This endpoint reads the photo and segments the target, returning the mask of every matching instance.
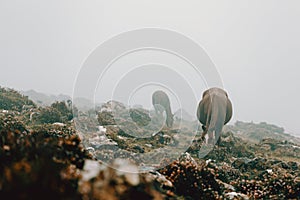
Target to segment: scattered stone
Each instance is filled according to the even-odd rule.
[[[146,144],[144,145],[150,148],[153,146],[150,144]]]
[[[140,108],[133,108],[129,110],[130,116],[132,120],[140,126],[146,126],[150,123],[151,119],[149,115],[149,112],[147,110]]]
[[[65,126],[66,126],[66,124],[58,122],[54,122],[56,123],[53,123],[53,125],[62,127]]]
[[[226,193],[224,196],[227,198],[231,200],[233,199],[242,200],[247,200],[250,198],[246,195],[241,193],[233,192],[228,192],[230,193]]]
[[[138,173],[138,169],[136,165],[127,160],[121,159],[116,159],[111,166],[102,166],[97,162],[93,176],[94,176],[97,171],[98,175],[89,181],[81,180],[78,190],[82,195],[84,199],[106,200],[107,199],[143,199],[147,200],[154,199],[160,200],[165,199],[166,195],[155,189],[155,185],[153,180],[147,178],[147,175]],[[95,161],[91,161],[92,165],[94,165]]]
[[[94,178],[98,175],[100,170],[103,169],[103,166],[100,165],[98,161],[90,160],[85,160],[85,162],[82,173],[81,172],[82,176],[81,180],[84,181],[88,181],[93,178]]]

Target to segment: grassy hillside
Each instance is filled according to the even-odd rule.
[[[234,125],[227,125],[224,129],[224,131],[230,131],[242,138],[251,142],[257,143],[261,142],[264,139],[270,138],[281,141],[293,142],[294,143],[300,144],[300,138],[294,136],[285,132],[284,128],[271,124],[269,124],[265,122],[258,123],[248,122],[237,121]]]
[[[24,95],[29,97],[29,99],[33,100],[37,105],[44,106],[48,106],[57,101],[64,101],[71,100],[71,97],[66,95],[61,94],[56,96],[57,95],[49,95],[39,92],[38,92],[34,90],[30,90],[26,91],[20,91],[20,93]]]
[[[243,199],[299,199],[300,193],[300,146],[294,143],[300,140],[286,133],[283,128],[262,122],[258,124],[237,121],[233,126],[226,126],[218,144],[211,149],[205,157],[201,157],[201,147],[208,147],[192,135],[197,124],[186,120],[180,130],[175,125],[171,128],[165,127],[155,134],[147,135],[144,131],[143,125],[149,125],[148,111],[141,109],[129,109],[119,102],[109,102],[101,106],[98,112],[98,124],[95,116],[89,115],[88,111],[81,111],[81,117],[75,126],[69,104],[65,102],[54,102],[49,106],[37,107],[26,97],[13,90],[1,88],[0,129],[0,199],[121,199],[125,200],[134,199]],[[118,121],[118,126],[113,118],[112,107],[116,109],[119,114],[131,113]],[[181,148],[186,142],[190,145],[188,149]],[[138,169],[150,169],[138,174]],[[175,148],[177,157],[171,157]],[[130,122],[126,121],[129,117],[133,118]],[[124,129],[124,123],[129,130]],[[127,173],[129,170],[136,173]],[[150,154],[149,158],[143,156]]]
[[[21,111],[22,109],[23,108],[27,106],[36,107],[35,103],[26,96],[25,96],[21,94],[17,91],[13,90],[14,89],[4,88],[0,87],[0,109],[7,110]]]

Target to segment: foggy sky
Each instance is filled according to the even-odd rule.
[[[75,80],[82,65],[91,52],[99,45],[114,35],[130,30],[147,27],[165,28],[176,31],[193,39],[203,47],[215,64],[223,80],[224,87],[233,102],[234,110],[233,123],[237,120],[259,122],[263,121],[281,126],[288,132],[300,135],[300,125],[298,121],[300,112],[300,79],[298,78],[300,62],[300,28],[299,24],[300,16],[300,1],[296,0],[283,1],[271,0],[201,1],[176,1],[172,0],[156,1],[137,0],[133,1],[85,1],[73,0],[63,1],[59,0],[49,1],[26,0],[28,1],[0,0],[0,85],[14,88],[18,90],[27,90],[31,89],[50,94],[67,94],[71,96]],[[200,97],[203,91],[198,91],[197,96]]]

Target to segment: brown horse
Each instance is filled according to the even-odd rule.
[[[159,113],[157,112],[163,113],[165,110],[167,118],[166,119],[166,123],[167,127],[172,127],[173,125],[173,115],[171,111],[170,102],[168,95],[164,92],[160,90],[156,91],[155,91],[152,96],[152,103],[155,108],[156,112]],[[163,109],[160,109],[161,108]]]
[[[223,89],[217,88],[211,88],[203,92],[202,99],[199,103],[197,111],[197,117],[202,125],[203,132],[202,135],[202,140],[208,132],[209,137],[207,142],[211,144],[214,142],[213,136],[215,136],[215,139],[218,139],[222,131],[223,126],[229,122],[232,116],[232,104],[228,97],[227,93]]]

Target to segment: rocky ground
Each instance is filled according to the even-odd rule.
[[[199,141],[196,137],[189,147],[174,159],[153,160],[160,165],[140,173],[140,164],[143,160],[139,156],[168,146],[181,148],[182,139],[178,139],[177,134],[183,134],[187,140],[194,136],[189,128],[183,126],[180,133],[176,127],[171,129],[163,128],[159,133],[149,136],[133,124],[129,124],[130,129],[147,137],[134,137],[114,124],[118,123],[111,118],[111,111],[109,107],[98,113],[98,118],[95,122],[87,116],[81,119],[86,121],[83,126],[77,125],[72,120],[67,123],[38,124],[30,123],[28,112],[0,110],[0,199],[135,199],[300,199],[300,145],[291,141],[281,140],[268,137],[258,141],[248,140],[231,130],[225,130],[221,137],[219,144],[207,155],[199,158]],[[149,125],[149,118],[145,110],[129,110],[129,115],[142,126]],[[102,126],[95,128],[94,124],[100,122]]]

